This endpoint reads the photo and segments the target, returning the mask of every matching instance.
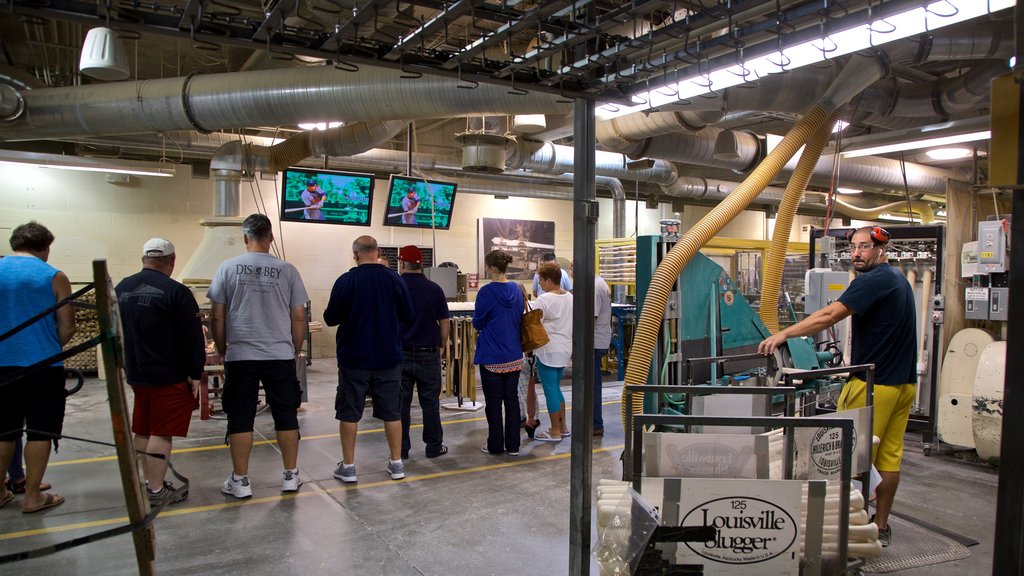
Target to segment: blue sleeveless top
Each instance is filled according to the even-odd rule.
[[[56,299],[53,293],[52,281],[58,270],[38,258],[17,255],[0,258],[0,314],[0,335],[55,304]],[[62,348],[58,338],[56,318],[53,314],[39,320],[6,339],[0,342],[0,366],[29,366],[61,352]],[[64,362],[55,362],[53,366],[61,366]]]

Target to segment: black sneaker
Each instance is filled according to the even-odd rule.
[[[879,529],[878,539],[880,543],[883,548],[890,546],[891,536],[891,526],[887,526],[883,529]]]
[[[164,481],[163,485],[159,491],[153,492],[147,489],[147,492],[151,508],[154,508],[166,501],[169,504],[177,504],[187,500],[189,494],[188,487],[180,492],[177,492],[178,489],[169,481]]]

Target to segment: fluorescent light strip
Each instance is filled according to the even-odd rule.
[[[991,131],[979,131],[979,132],[905,142],[841,152],[842,157],[851,158],[895,152],[970,142],[990,139]]]
[[[930,4],[846,30],[833,33],[828,37],[807,42],[761,57],[745,61],[743,66],[735,65],[675,82],[632,96],[636,106],[625,107],[606,105],[597,107],[596,116],[600,119],[609,119],[654,108],[758,79],[774,73],[779,73],[840,56],[952,25],[1014,6],[1016,0],[939,0]]]
[[[174,165],[167,163],[146,162],[142,161],[118,160],[113,161],[83,157],[9,151],[0,151],[0,165],[22,166],[91,172],[112,173],[144,176],[173,177],[176,173]]]

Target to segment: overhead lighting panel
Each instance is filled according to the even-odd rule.
[[[14,164],[56,169],[146,176],[173,177],[176,172],[174,165],[163,162],[151,162],[115,159],[107,159],[12,151],[0,150],[0,164]]]
[[[770,54],[666,84],[632,96],[635,106],[602,105],[596,108],[596,116],[601,119],[609,119],[662,106],[748,82],[752,82],[770,74],[779,73],[942,28],[1014,6],[1016,0],[939,0],[919,7],[844,30],[834,32],[825,37],[802,43]]]
[[[935,147],[990,139],[992,134],[989,130],[933,138],[922,139],[845,151],[840,154],[846,158],[851,158],[925,148]]]

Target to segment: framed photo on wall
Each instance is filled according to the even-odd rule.
[[[550,221],[541,221],[489,218],[479,218],[478,223],[478,269],[482,275],[485,268],[484,258],[491,250],[500,249],[511,255],[513,259],[507,270],[507,275],[510,280],[531,280],[544,254],[554,252],[555,234],[555,223]]]

